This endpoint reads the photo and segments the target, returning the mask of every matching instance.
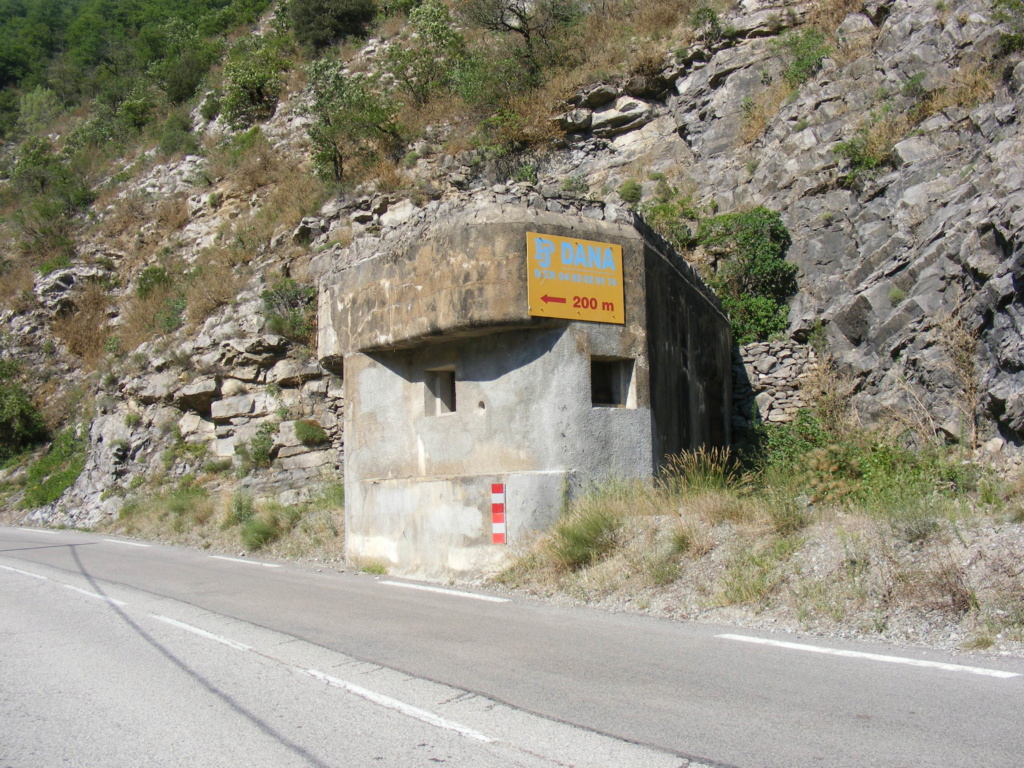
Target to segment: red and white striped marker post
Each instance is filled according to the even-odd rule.
[[[492,516],[492,543],[497,544],[505,544],[507,532],[505,514],[505,484],[491,484],[492,502],[491,506]]]

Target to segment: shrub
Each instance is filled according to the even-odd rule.
[[[702,5],[691,14],[690,22],[699,39],[706,45],[710,45],[722,39],[723,30],[717,9],[707,5]]]
[[[203,119],[207,121],[211,121],[215,119],[219,116],[221,109],[221,103],[219,95],[215,92],[210,92],[205,98],[200,108],[200,113]]]
[[[267,326],[271,332],[302,344],[308,343],[315,329],[315,312],[316,288],[312,286],[303,286],[291,278],[282,278],[263,291],[262,296]]]
[[[273,437],[279,426],[276,422],[264,422],[257,429],[255,434],[247,444],[237,445],[235,450],[242,460],[240,470],[245,473],[253,467],[266,468],[270,466],[273,460],[273,449],[274,441]]]
[[[463,18],[471,24],[488,31],[518,36],[523,45],[523,57],[531,70],[538,71],[542,63],[553,59],[557,51],[555,41],[558,34],[576,22],[582,16],[582,4],[577,0],[466,0],[458,5]]]
[[[159,149],[162,154],[166,156],[178,154],[194,154],[197,148],[197,144],[192,132],[190,114],[185,110],[176,110],[169,115],[163,126],[160,137]]]
[[[620,185],[617,191],[619,196],[624,201],[631,204],[639,203],[642,197],[642,187],[640,183],[634,179],[628,179]]]
[[[819,71],[824,60],[831,53],[824,34],[812,27],[797,31],[791,31],[782,36],[775,45],[788,59],[788,64],[783,76],[788,85],[795,88],[810,79]]]
[[[264,38],[244,41],[233,50],[224,70],[226,85],[222,104],[223,118],[235,129],[250,127],[253,123],[270,118],[275,112],[280,93],[284,83],[282,73],[287,65],[274,42]]]
[[[47,87],[37,86],[36,88],[23,94],[19,100],[19,105],[17,123],[18,128],[21,133],[28,136],[40,136],[44,134],[62,110],[60,101],[55,93]]]
[[[759,206],[750,212],[719,215],[705,221],[699,227],[696,240],[720,260],[717,269],[707,281],[720,299],[730,318],[734,343],[739,344],[766,340],[784,331],[788,323],[788,299],[796,290],[797,265],[784,261],[791,239],[779,214]]]
[[[134,412],[130,412],[124,415],[124,422],[127,427],[134,428],[140,424],[142,420],[141,414]]]
[[[403,44],[393,44],[388,48],[384,58],[385,69],[395,80],[399,89],[405,92],[414,104],[422,105],[441,92],[450,90],[454,87],[455,76],[466,53],[465,40],[455,27],[446,5],[438,0],[428,0],[410,12],[409,23],[415,36]]]
[[[0,360],[0,465],[28,449],[45,441],[48,435],[42,416],[23,387],[16,380],[18,366],[13,362]]]
[[[327,434],[319,424],[314,421],[308,420],[295,421],[295,430],[296,436],[304,445],[311,446],[317,446],[327,443],[329,439]]]
[[[239,491],[232,496],[231,505],[226,520],[227,525],[240,525],[250,520],[255,514],[255,506],[253,498],[249,493]]]
[[[317,50],[321,50],[337,40],[346,37],[363,35],[377,12],[373,0],[290,0],[288,7],[289,20],[296,39],[299,43]]]

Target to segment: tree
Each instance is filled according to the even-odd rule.
[[[376,10],[373,0],[291,0],[288,9],[292,29],[298,43],[320,51],[342,37],[363,35],[374,17]]]
[[[446,5],[438,0],[428,0],[410,12],[409,23],[415,33],[415,38],[407,44],[392,44],[386,52],[384,61],[386,69],[395,79],[399,87],[418,105],[423,105],[434,95],[453,86],[456,72],[467,56],[464,37],[454,28],[453,21]]]
[[[558,29],[570,25],[581,17],[581,3],[577,0],[465,0],[460,7],[461,13],[468,22],[483,29],[500,33],[512,33],[522,38],[525,54],[532,68],[540,67],[537,61],[537,46],[542,46],[551,52],[553,36]]]
[[[4,463],[25,450],[47,439],[47,430],[43,418],[24,389],[15,379],[19,371],[17,364],[7,360],[0,360],[0,464]]]
[[[352,157],[361,155],[396,154],[402,144],[402,136],[396,120],[398,105],[383,98],[372,89],[368,78],[345,76],[339,62],[320,60],[309,66],[308,75],[313,101],[308,111],[317,119],[307,128],[313,147],[313,159],[318,175],[336,181],[342,181],[347,163]]]

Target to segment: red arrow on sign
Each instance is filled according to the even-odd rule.
[[[566,298],[562,297],[552,297],[547,295],[541,297],[542,301],[546,303],[566,303]]]

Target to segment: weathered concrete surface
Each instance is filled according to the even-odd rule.
[[[426,575],[497,568],[508,550],[492,543],[491,484],[505,484],[509,544],[549,525],[561,513],[565,499],[586,485],[610,477],[651,477],[666,452],[728,440],[731,361],[727,320],[690,268],[656,237],[627,225],[541,211],[523,206],[492,205],[446,221],[414,243],[361,260],[341,269],[320,295],[320,360],[343,360],[346,386],[346,537],[350,558],[383,560],[398,570]],[[623,247],[624,325],[531,318],[527,298],[527,232],[614,243]],[[592,400],[592,360],[629,362],[628,398],[618,407],[595,406]],[[443,370],[454,375],[455,409],[440,414],[430,398],[430,377]]]

